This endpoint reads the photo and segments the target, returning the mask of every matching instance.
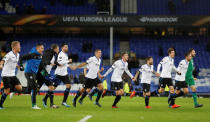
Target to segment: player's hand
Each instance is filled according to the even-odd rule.
[[[20,66],[20,71],[24,71],[24,68],[22,64]]]
[[[103,80],[104,76],[100,74],[98,75],[101,80],[102,78]]]
[[[194,78],[194,80],[197,80],[197,78]]]
[[[55,66],[57,64],[50,64],[51,66]]]
[[[181,75],[181,72],[177,72],[178,75]]]
[[[101,67],[101,72],[105,71],[104,70],[104,67]]]
[[[136,82],[137,79],[135,77],[133,78],[131,79]]]
[[[154,74],[158,77],[160,77],[160,73],[158,73]]]
[[[78,68],[75,66],[71,66],[70,69],[72,70],[76,70]]]
[[[0,69],[3,69],[3,65],[1,63],[0,65]]]
[[[70,62],[68,63],[72,63],[72,59],[67,60]]]

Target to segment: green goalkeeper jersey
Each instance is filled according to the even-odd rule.
[[[191,59],[189,63],[188,68],[186,74],[186,79],[193,79],[193,72],[194,68],[193,63],[193,59]]]

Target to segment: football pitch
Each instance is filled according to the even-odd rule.
[[[77,107],[75,109],[72,105],[72,100],[73,96],[69,96],[68,101],[71,105],[71,107],[67,108],[60,105],[63,98],[63,96],[55,96],[54,103],[61,107],[58,109],[44,108],[41,101],[43,96],[39,95],[37,98],[38,106],[42,108],[42,110],[32,110],[31,105],[30,96],[20,95],[22,96],[15,96],[11,99],[7,98],[4,105],[5,109],[0,110],[0,122],[61,122],[75,122],[87,119],[87,122],[138,122],[142,121],[149,122],[149,121],[154,122],[177,122],[177,121],[181,122],[185,121],[186,122],[210,122],[210,98],[198,98],[199,103],[204,104],[204,107],[200,108],[193,108],[193,102],[192,98],[177,98],[176,103],[182,106],[180,108],[174,109],[168,108],[167,103],[167,97],[151,97],[150,102],[152,109],[146,109],[144,106],[144,101],[143,97],[134,97],[132,100],[128,97],[122,97],[121,101],[117,104],[119,108],[113,109],[111,106],[115,97],[109,96],[105,96],[105,98],[101,99],[100,102],[102,104],[102,108],[95,106],[92,100],[91,102],[87,96],[84,100],[83,105],[77,103]],[[49,98],[48,103],[49,105]]]

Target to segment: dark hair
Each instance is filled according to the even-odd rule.
[[[67,43],[63,43],[61,46],[61,48],[65,46],[65,45],[69,45]]]
[[[184,54],[185,58],[186,57],[190,55],[192,53],[189,51]]]
[[[101,49],[97,49],[93,52],[97,53],[95,52],[101,51]]]
[[[36,47],[43,46],[43,44],[42,43],[38,43],[37,42]]]
[[[195,49],[191,48],[187,51],[190,53]]]
[[[169,48],[168,50],[168,54],[169,54],[173,51],[175,51],[174,48]]]
[[[123,55],[128,54],[128,52],[123,52],[122,51],[121,56],[125,56]]]
[[[51,50],[52,48],[53,50],[59,47],[57,44],[52,44],[51,46]]]
[[[153,57],[150,56],[149,55],[146,59],[147,62],[149,60]]]

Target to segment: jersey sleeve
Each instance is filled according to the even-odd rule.
[[[167,63],[167,57],[163,58],[159,63],[157,69],[157,73],[160,73],[161,66],[166,63]]]
[[[63,65],[68,64],[69,61],[64,60],[64,57],[60,54],[59,53],[57,60],[58,64]]]
[[[2,60],[6,62],[7,61],[8,61],[10,57],[9,54],[6,54],[3,58]]]
[[[85,62],[88,64],[92,62],[93,60],[93,58],[91,57]]]
[[[159,64],[162,64],[160,65],[167,63],[167,61],[168,61],[166,57],[162,59]]]
[[[183,61],[181,61],[178,66],[177,70],[180,71],[184,66],[184,65]]]
[[[139,70],[140,72],[144,71],[144,65],[142,65]]]
[[[116,61],[112,66],[112,67],[114,70],[117,66],[118,62]]]

